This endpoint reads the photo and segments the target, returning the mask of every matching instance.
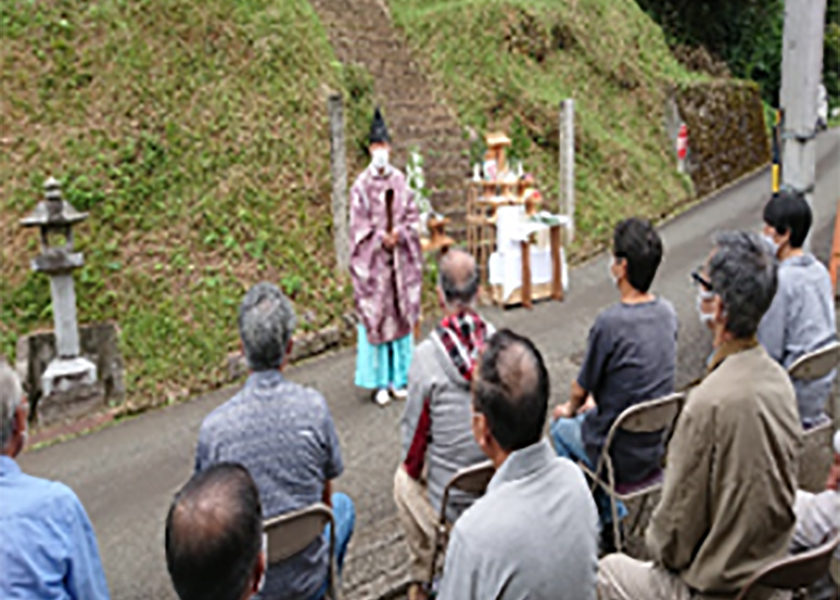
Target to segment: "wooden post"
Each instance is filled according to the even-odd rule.
[[[533,308],[532,297],[532,277],[530,263],[530,242],[526,239],[520,243],[521,247],[522,274],[521,279],[521,298],[522,306],[529,309]]]
[[[331,162],[333,227],[334,246],[336,254],[336,268],[339,276],[345,276],[349,269],[350,245],[348,228],[347,175],[344,128],[343,103],[341,94],[335,93],[328,97],[328,107],[330,127]]]
[[[561,237],[561,225],[554,225],[550,227],[550,247],[552,262],[552,299],[558,301],[562,301],[564,297],[562,282]]]
[[[840,297],[837,286],[838,280],[838,269],[840,269],[840,199],[838,199],[836,215],[835,216],[835,225],[832,243],[832,250],[829,262],[829,271],[832,287],[836,298]]]

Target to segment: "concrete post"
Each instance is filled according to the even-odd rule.
[[[818,87],[822,69],[823,35],[826,0],[786,0],[783,39],[782,74],[780,97],[780,105],[784,113],[782,168],[782,186],[803,192],[811,206],[816,173],[816,147],[815,143]],[[810,234],[803,247],[807,250],[810,244]],[[817,222],[817,215],[813,214],[813,222]]]
[[[51,295],[53,310],[57,355],[61,358],[75,358],[80,354],[79,337],[77,323],[76,300],[73,277],[70,273],[50,275]]]
[[[347,171],[345,145],[343,102],[341,94],[335,93],[329,96],[328,105],[330,128],[332,193],[333,231],[337,270],[340,276],[346,275],[349,269],[349,258],[350,252],[347,192]]]
[[[569,217],[568,236],[569,244],[574,240],[575,228],[575,181],[574,170],[575,150],[574,127],[574,100],[570,98],[562,101],[560,107],[559,138],[560,212]]]

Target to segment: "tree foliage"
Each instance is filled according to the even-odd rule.
[[[679,43],[705,47],[710,52],[726,62],[734,75],[756,81],[761,87],[763,99],[772,105],[777,105],[780,89],[784,4],[783,0],[742,0],[735,2],[728,0],[637,0],[638,4],[662,26],[671,45]],[[840,104],[840,0],[827,0],[823,71],[823,78],[833,104]]]

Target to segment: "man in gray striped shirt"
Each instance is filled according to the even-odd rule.
[[[275,285],[263,282],[250,289],[241,303],[238,324],[245,355],[252,372],[242,390],[206,417],[200,429],[195,466],[196,473],[218,462],[240,463],[249,471],[259,490],[265,519],[322,501],[332,507],[336,524],[336,561],[340,570],[355,520],[353,503],[344,493],[331,494],[331,481],[344,471],[338,439],[326,401],[320,393],[285,379],[281,372],[288,360],[295,317],[291,304]],[[276,600],[295,599],[320,600],[326,593],[328,568],[328,531],[324,536],[314,542],[301,553],[268,569],[264,590],[258,597]]]

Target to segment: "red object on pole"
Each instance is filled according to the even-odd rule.
[[[688,145],[688,132],[686,124],[682,123],[680,126],[676,142],[677,155],[678,159],[683,160],[686,158]]]

